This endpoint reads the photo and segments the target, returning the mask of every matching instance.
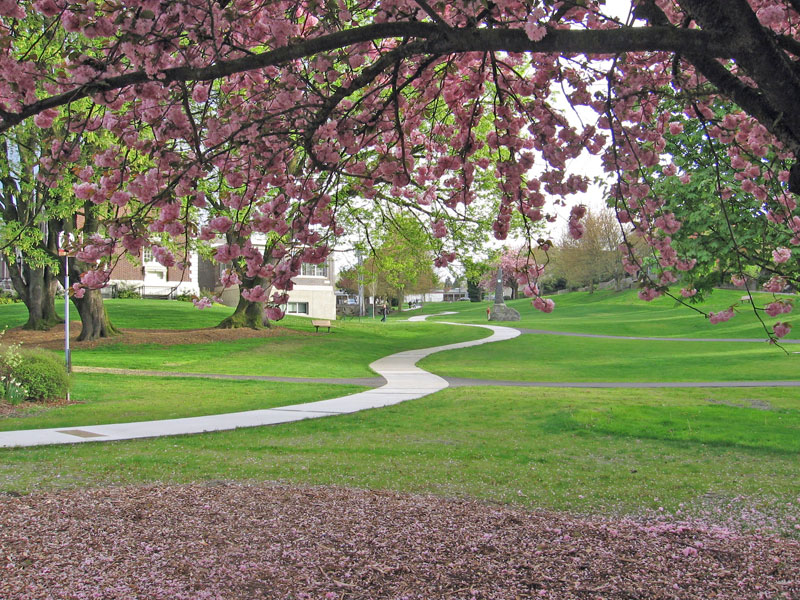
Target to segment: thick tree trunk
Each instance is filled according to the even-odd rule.
[[[231,329],[248,327],[254,329],[263,329],[271,326],[265,312],[264,303],[249,301],[240,295],[237,306],[233,314],[222,321],[217,327],[221,329]],[[247,266],[235,260],[231,268],[235,269],[241,281],[240,290],[244,289],[251,290],[258,286],[267,287],[267,281],[261,277],[247,277]],[[245,240],[237,234],[227,233],[226,238],[228,243],[244,244]],[[265,261],[270,254],[273,246],[267,244],[263,250]]]
[[[231,329],[247,327],[254,329],[262,329],[270,327],[270,323],[265,314],[263,303],[251,302],[240,296],[236,309],[232,315],[224,319],[217,327],[223,329]]]
[[[77,341],[92,341],[101,338],[108,338],[120,333],[109,320],[103,301],[100,290],[96,289],[94,290],[87,290],[83,298],[72,298],[73,303],[77,309],[81,319],[82,329]]]
[[[56,274],[48,267],[33,269],[23,264],[9,264],[9,270],[13,286],[18,295],[25,305],[28,311],[28,321],[23,325],[23,329],[34,330],[47,330],[63,321],[55,311],[55,299],[57,288]]]

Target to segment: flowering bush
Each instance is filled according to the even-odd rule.
[[[2,384],[2,389],[0,389],[3,399],[12,404],[16,404],[22,401],[27,395],[27,391],[24,387],[15,377],[14,370],[22,363],[22,358],[19,349],[21,344],[14,344],[2,347],[0,354],[0,384]],[[5,334],[5,328],[0,334],[0,339]]]

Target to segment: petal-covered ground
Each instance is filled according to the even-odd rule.
[[[249,328],[225,329],[210,328],[181,330],[177,329],[136,329],[122,330],[123,336],[99,339],[89,342],[77,342],[81,329],[80,321],[71,322],[71,342],[74,348],[86,349],[118,343],[130,345],[141,344],[155,344],[163,346],[182,344],[196,344],[220,341],[229,341],[247,338],[266,338],[286,336],[310,336],[314,331],[300,331],[278,326],[258,330]],[[38,347],[61,351],[64,346],[64,325],[57,325],[46,331],[25,330],[20,327],[7,329],[2,339],[4,344],[22,343],[27,347]]]
[[[655,522],[576,517],[562,514],[531,512],[478,502],[358,490],[219,483],[207,485],[131,487],[72,491],[0,498],[0,598],[7,600],[64,599],[140,600],[221,599],[457,599],[712,599],[800,598],[800,542],[738,533],[697,523]]]

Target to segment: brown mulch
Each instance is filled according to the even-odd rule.
[[[60,407],[83,403],[82,402],[71,400],[65,398],[44,402],[38,401],[34,402],[28,401],[18,403],[13,405],[7,402],[0,401],[0,418],[34,416],[39,413],[55,408]]]
[[[207,343],[217,341],[228,341],[249,338],[264,338],[291,335],[311,335],[311,332],[301,332],[276,326],[261,330],[247,328],[229,329],[219,329],[215,328],[180,330],[149,329],[121,330],[122,334],[114,337],[88,342],[78,342],[77,338],[80,333],[80,321],[70,322],[70,342],[72,347],[78,349],[92,348],[102,345],[117,343],[134,344],[157,344],[166,346],[180,344]],[[20,342],[24,345],[59,350],[64,348],[64,326],[57,326],[45,331],[36,331],[24,330],[20,327],[6,330],[1,340],[5,344],[12,344]]]
[[[472,501],[337,488],[217,483],[205,485],[132,487],[69,491],[0,498],[0,598],[7,600],[67,599],[140,600],[369,599],[642,599],[800,599],[800,542],[738,533],[696,522],[618,520],[522,510]]]

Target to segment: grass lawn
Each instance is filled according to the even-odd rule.
[[[361,487],[473,497],[528,507],[608,514],[674,513],[800,536],[800,390],[783,388],[582,390],[578,389],[477,387],[449,389],[423,399],[351,415],[219,433],[111,443],[0,450],[0,491],[25,492],[63,487],[219,480],[272,481]],[[645,342],[524,335],[514,340],[434,355],[421,365],[450,376],[545,381],[628,381],[796,379],[798,354],[789,356],[768,345],[715,342]],[[368,363],[393,352],[483,337],[485,330],[401,321],[413,312],[390,318],[388,324],[370,320],[337,322],[333,335],[309,335],[306,320],[288,319],[282,324],[295,330],[282,337],[172,346],[132,345],[123,341],[74,352],[74,364],[182,371],[297,376],[356,377],[372,375]],[[77,373],[73,396],[84,403],[37,412],[21,418],[0,420],[0,429],[71,426],[245,410],[343,395],[359,388],[344,386],[137,377]],[[638,335],[711,336],[764,337],[744,318],[713,328],[684,309],[641,303],[628,293],[559,296],[559,313],[544,315],[525,309],[521,327]],[[208,315],[182,303],[132,300],[109,302],[109,310],[119,326],[165,328],[176,322],[197,328]],[[486,304],[427,305],[423,311],[460,310],[446,320],[483,323]],[[16,307],[0,307],[0,322],[13,320]],[[128,302],[145,309],[115,318],[114,310],[127,311]]]
[[[719,390],[589,390],[461,388],[447,390],[426,398],[378,410],[283,425],[210,434],[113,443],[0,450],[0,490],[22,492],[66,487],[215,480],[276,481],[398,490],[480,498],[527,507],[610,514],[638,514],[659,509],[682,516],[698,516],[795,535],[800,498],[800,399],[797,394],[775,389]]]
[[[331,334],[319,335],[308,335],[308,322],[302,324],[306,329],[299,334],[265,338],[252,338],[233,341],[165,346],[126,344],[122,336],[118,342],[89,349],[75,348],[72,358],[75,365],[151,370],[165,370],[182,372],[300,377],[331,377],[338,378],[375,376],[368,365],[375,360],[396,352],[470,340],[488,336],[490,332],[476,328],[454,327],[433,323],[410,323],[399,321],[375,322],[371,321],[337,322]]]
[[[433,323],[407,323],[404,315],[396,315],[385,323],[371,319],[336,321],[331,334],[309,335],[313,330],[308,319],[287,316],[278,325],[289,330],[286,335],[269,338],[253,338],[197,344],[182,344],[165,346],[152,344],[127,344],[123,334],[112,343],[88,349],[79,343],[72,344],[72,361],[74,365],[202,373],[307,377],[367,377],[375,375],[367,366],[373,361],[395,352],[476,339],[488,336],[488,331],[472,328],[456,328]],[[122,329],[195,329],[213,327],[232,312],[231,308],[217,306],[201,311],[187,301],[135,300],[109,300],[105,302],[112,322]],[[16,327],[24,323],[26,316],[24,304],[0,305],[0,326]]]
[[[740,306],[735,317],[729,322],[713,325],[701,315],[663,296],[649,303],[638,299],[635,290],[619,291],[580,292],[551,296],[557,306],[551,314],[545,314],[532,308],[528,299],[506,302],[521,313],[521,321],[512,325],[526,328],[571,332],[614,335],[656,337],[747,338],[766,339],[766,335],[749,304]],[[486,308],[491,302],[471,303],[460,302],[428,304],[413,314],[433,313],[456,309],[460,314],[436,318],[442,320],[470,322],[486,322]],[[742,290],[715,290],[706,303],[698,306],[707,312],[723,310],[735,303],[745,294]],[[759,307],[773,300],[773,294],[755,293]],[[777,319],[767,317],[762,310],[761,315],[770,327]],[[796,339],[800,332],[790,334],[789,339]]]
[[[485,346],[456,350],[434,354],[418,363],[423,368],[443,376],[523,381],[560,382],[632,382],[784,380],[800,380],[800,354],[786,354],[779,349],[762,343],[691,342],[671,341],[638,341],[525,334],[514,339]],[[787,350],[800,350],[791,344]]]
[[[138,299],[113,299],[103,301],[113,325],[123,329],[189,329],[214,327],[233,312],[232,308],[220,305],[216,305],[200,311],[190,302]],[[0,305],[0,328],[21,326],[27,321],[27,311],[23,303]],[[56,300],[56,312],[63,317],[63,300]],[[70,320],[79,318],[75,306],[70,304]]]
[[[34,405],[18,417],[0,419],[0,431],[77,426],[176,418],[254,410],[337,397],[359,392],[366,388],[358,386],[325,384],[214,380],[191,378],[145,377],[83,373],[74,373],[71,397],[77,404],[53,408]]]

